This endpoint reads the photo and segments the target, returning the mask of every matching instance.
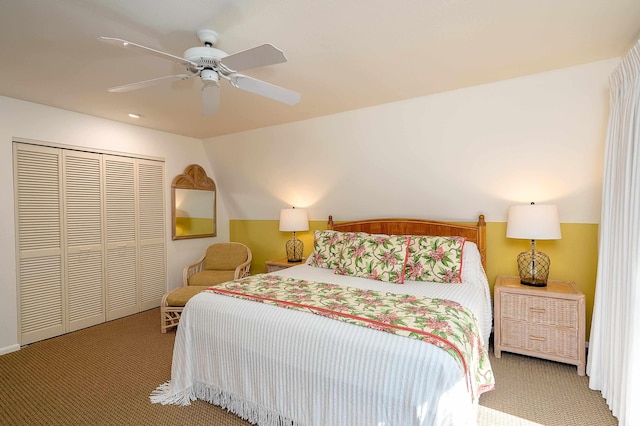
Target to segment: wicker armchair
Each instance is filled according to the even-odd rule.
[[[161,329],[162,333],[178,325],[182,310],[190,298],[199,292],[209,287],[249,275],[252,256],[250,249],[243,244],[235,242],[217,243],[208,247],[204,255],[195,262],[186,266],[183,271],[183,280],[182,287],[172,290],[163,296],[161,304]]]

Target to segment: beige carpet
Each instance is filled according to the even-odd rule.
[[[19,351],[0,356],[0,425],[246,425],[250,424],[217,407],[197,400],[189,407],[152,405],[147,397],[157,386],[169,379],[174,333],[160,334],[159,308],[24,347]],[[588,378],[577,376],[575,367],[511,354],[504,353],[501,359],[490,358],[497,380],[497,389],[481,396],[480,425],[616,425],[617,421],[610,413],[599,393],[588,389]]]
[[[503,352],[502,357],[497,360],[491,352],[491,363],[496,379],[496,389],[481,396],[480,402],[479,425],[547,425],[551,426],[588,425],[598,426],[617,425],[618,421],[613,417],[600,393],[589,389],[587,376],[578,376],[574,366]]]

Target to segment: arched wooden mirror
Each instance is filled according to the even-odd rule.
[[[216,236],[216,189],[214,181],[209,177],[201,166],[193,164],[186,167],[183,174],[176,176],[172,182],[172,240],[211,237]]]

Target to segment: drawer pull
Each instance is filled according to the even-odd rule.
[[[546,338],[542,336],[529,336],[530,341],[531,340],[540,341],[546,341]]]
[[[533,313],[539,313],[543,314],[547,311],[545,309],[541,308],[530,308],[530,312]]]

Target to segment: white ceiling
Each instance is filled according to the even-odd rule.
[[[640,34],[640,0],[281,0],[0,0],[0,95],[199,138],[204,138],[320,116],[624,55]],[[217,47],[230,54],[269,42],[284,50],[289,62],[247,71],[247,75],[297,91],[303,100],[293,107],[234,88],[222,81],[221,109],[215,116],[201,116],[200,83],[197,79],[164,83],[126,93],[109,93],[106,88],[185,72],[173,62],[96,41],[98,36],[118,37],[180,56],[186,48],[200,45],[195,32],[204,28],[216,30],[222,37]],[[127,117],[128,112],[144,114],[137,122]]]

